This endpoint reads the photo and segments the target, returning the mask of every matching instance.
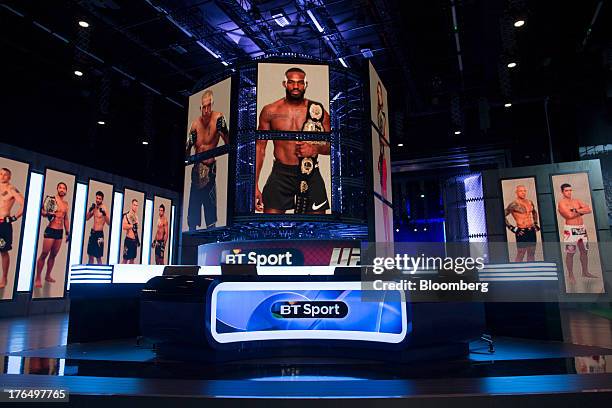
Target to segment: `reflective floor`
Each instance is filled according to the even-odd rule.
[[[150,345],[138,344],[131,340],[66,345],[67,315],[50,315],[25,319],[0,319],[0,382],[6,386],[67,387],[77,395],[127,395],[150,396],[154,395],[247,398],[408,398],[436,395],[487,395],[496,394],[515,395],[598,392],[612,392],[612,347],[608,347],[606,332],[611,329],[609,320],[598,317],[596,323],[589,323],[590,316],[581,311],[565,317],[564,327],[572,329],[566,337],[577,342],[551,342],[499,337],[495,339],[495,353],[490,353],[486,344],[479,341],[471,343],[469,358],[453,361],[443,360],[421,361],[404,364],[362,360],[315,358],[264,359],[212,364],[193,361],[168,361],[157,358]]]

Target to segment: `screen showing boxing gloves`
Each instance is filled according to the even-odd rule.
[[[25,198],[27,191],[29,164],[0,157],[0,248],[1,272],[0,281],[0,300],[12,300],[16,279],[16,275],[21,243],[22,230],[25,208]]]
[[[329,67],[325,65],[300,64],[258,63],[257,95],[257,129],[264,131],[297,132],[331,132],[331,127],[329,108]]]
[[[189,97],[188,122],[187,136],[185,146],[185,157],[204,153],[230,143],[229,126],[230,121],[231,77],[212,85],[194,94]]]
[[[170,224],[172,201],[163,197],[155,196],[153,205],[154,215],[153,215],[151,252],[149,265],[165,265],[169,263],[168,255],[169,253],[169,245],[171,241],[172,226]]]
[[[276,140],[256,140],[256,157],[255,212],[269,214],[331,214],[331,180],[330,143],[326,141]]]
[[[85,223],[84,238],[82,254],[82,264],[98,264],[103,265],[108,264],[108,247],[110,239],[110,233],[113,193],[113,186],[109,184],[100,182],[91,179],[88,184],[87,208],[85,214]]]
[[[369,66],[369,77],[370,99],[371,118],[372,122],[377,128],[384,139],[389,143],[390,142],[389,133],[388,104],[387,91],[374,67],[370,61]]]
[[[506,234],[508,249],[509,262],[525,262],[544,261],[539,214],[536,185],[536,181],[534,177],[503,179],[501,183],[504,209],[504,223],[506,227]]]
[[[594,215],[588,173],[573,173],[552,176],[552,192],[555,199],[555,207],[563,265],[566,293],[604,293],[605,289],[598,243],[596,220]]]
[[[228,179],[228,153],[218,156],[198,161],[185,167],[182,219],[182,232],[191,232],[218,227],[223,227],[227,225],[227,201]]]
[[[142,226],[144,223],[143,215],[144,213],[145,197],[144,193],[128,189],[124,189],[124,197],[121,226],[122,230],[121,239],[121,244],[120,263],[125,264],[141,264],[142,246]]]
[[[45,178],[40,215],[39,232],[32,298],[36,299],[43,298],[63,298],[65,294],[65,286],[70,248],[70,242],[72,227],[72,220],[75,191],[75,176],[73,175],[53,170],[47,169],[45,173]]]

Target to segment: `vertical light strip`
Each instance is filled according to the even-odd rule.
[[[6,374],[21,374],[22,365],[23,359],[23,357],[19,356],[8,356],[8,361],[7,370]]]
[[[71,233],[71,245],[69,265],[81,264],[85,221],[86,202],[87,198],[88,186],[87,184],[77,183],[76,194],[74,206],[74,215]]]
[[[33,270],[36,256],[35,251],[37,243],[39,221],[40,215],[44,176],[42,174],[31,172],[30,178],[25,219],[25,224],[21,243],[22,249],[19,269],[17,291],[24,292],[30,291],[31,287]]]
[[[152,230],[153,218],[153,201],[149,199],[146,199],[145,202],[144,224],[142,244],[142,265],[150,265],[151,245]]]
[[[172,205],[171,210],[171,215],[169,231],[170,235],[170,241],[169,239],[170,244],[168,262],[168,264],[172,264],[173,260],[174,237],[174,233],[175,227],[174,223],[175,221],[175,205]]]
[[[123,193],[115,192],[113,201],[112,218],[111,237],[109,253],[109,264],[115,264],[119,263],[119,257],[121,233],[123,202]]]

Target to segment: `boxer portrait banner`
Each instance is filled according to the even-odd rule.
[[[551,179],[559,234],[565,280],[566,293],[601,293],[605,292],[595,219],[593,211],[588,172],[553,175]]]
[[[506,228],[506,235],[508,247],[509,262],[523,262],[544,261],[539,214],[539,207],[537,198],[536,181],[534,177],[502,179],[501,183],[504,211],[504,221]]]
[[[169,263],[168,257],[171,240],[172,226],[170,222],[172,205],[172,201],[166,198],[155,196],[154,199],[152,233],[152,247],[149,264],[154,265],[165,265]]]
[[[13,300],[14,290],[21,249],[21,238],[23,230],[25,212],[29,171],[29,164],[0,157],[0,272],[0,300]]]
[[[65,294],[65,287],[69,255],[73,216],[73,208],[76,186],[74,175],[48,169],[45,173],[45,178],[40,215],[39,230],[39,236],[37,248],[37,258],[35,266],[34,282],[32,294],[32,299],[51,298],[63,298]]]
[[[206,152],[230,143],[229,134],[231,90],[231,78],[227,78],[200,91],[194,94],[189,97],[188,120],[187,138],[185,144],[185,157]]]
[[[389,135],[388,104],[387,91],[371,62],[369,62],[369,78],[370,100],[370,109],[372,122],[379,131],[383,138],[389,143],[390,140]]]
[[[331,132],[329,108],[329,67],[325,65],[302,64],[258,63],[257,93],[257,129],[264,131],[297,132]]]
[[[331,178],[330,143],[325,141],[293,141],[277,140],[256,140],[256,162],[255,213],[278,214],[331,214]],[[301,152],[301,158],[290,152],[294,150]]]
[[[185,166],[182,221],[182,232],[191,232],[218,227],[227,226],[227,200],[228,178],[228,166],[229,154],[225,154],[200,161]]]
[[[88,184],[88,194],[86,203],[84,237],[82,255],[82,264],[100,264],[104,265],[108,264],[108,254],[110,238],[110,231],[113,200],[113,186],[109,184],[100,182],[92,179]]]
[[[392,193],[391,168],[390,147],[386,139],[377,131],[375,127],[372,127],[372,150],[373,170],[374,174],[373,181],[373,191],[387,202],[392,204]]]
[[[121,242],[120,263],[125,264],[141,264],[144,217],[145,193],[125,188],[124,193],[121,227],[122,228],[121,237]]]

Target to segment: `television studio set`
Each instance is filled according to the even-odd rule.
[[[1,2],[3,72],[0,159],[0,403],[34,402],[37,406],[130,407],[338,406],[422,407],[609,406],[612,399],[612,49],[608,29],[612,24],[612,4],[601,0],[574,2],[515,0],[406,2],[399,0],[60,0]]]

